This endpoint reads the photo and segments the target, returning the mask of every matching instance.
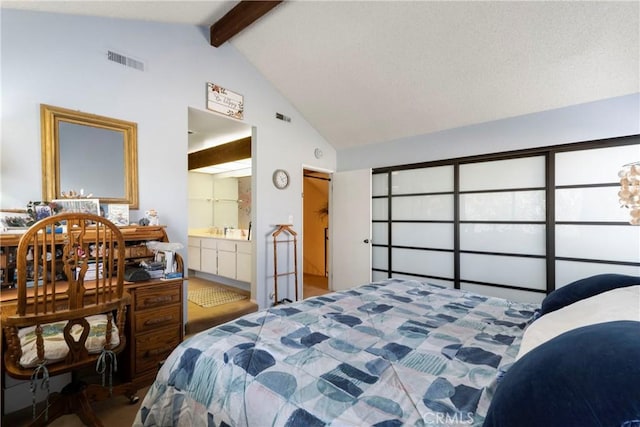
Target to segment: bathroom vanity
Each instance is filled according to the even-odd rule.
[[[226,233],[232,237],[217,236],[204,232],[190,232],[188,239],[188,268],[193,270],[243,282],[250,282],[252,273],[252,254],[251,241],[243,238],[238,230],[233,230],[233,233]]]

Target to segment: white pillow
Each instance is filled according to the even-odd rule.
[[[640,285],[615,289],[581,300],[557,310],[544,315],[535,321],[525,330],[519,351],[516,360],[520,359],[525,354],[547,341],[567,331],[584,326],[618,320],[631,320],[640,321]]]
[[[68,321],[61,321],[42,325],[43,331],[45,358],[45,364],[56,362],[64,359],[68,353],[69,350],[64,338],[63,330]],[[90,327],[90,331],[85,346],[90,353],[98,353],[102,351],[106,341],[105,335],[106,333],[107,319],[107,315],[95,315],[86,317]],[[20,359],[20,365],[25,368],[37,367],[38,361],[36,346],[36,341],[35,326],[21,329],[18,334],[22,351],[22,355]],[[119,332],[114,322],[112,322],[112,335],[111,344],[115,346],[119,345]],[[82,333],[82,327],[79,325],[74,325],[71,330],[71,334],[77,341]]]

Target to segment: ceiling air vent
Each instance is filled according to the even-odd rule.
[[[144,72],[144,63],[135,59],[126,56],[113,51],[107,51],[107,56],[108,60],[119,64],[139,70]]]
[[[276,119],[278,119],[287,122],[291,122],[291,118],[281,113],[276,112],[276,116],[275,114]]]

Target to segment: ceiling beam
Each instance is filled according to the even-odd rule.
[[[213,165],[251,158],[251,137],[247,137],[235,141],[194,152],[188,154],[188,170],[192,170]]]
[[[276,1],[252,1],[242,0],[237,5],[210,27],[210,44],[215,47],[219,47],[224,43],[240,32],[282,2],[282,0]]]

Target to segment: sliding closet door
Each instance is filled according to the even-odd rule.
[[[390,200],[389,189],[390,173],[378,173],[372,175],[372,279],[375,281],[382,280],[390,277],[389,266],[388,260],[390,251],[389,244],[390,223],[389,216],[389,208]]]
[[[629,225],[629,210],[620,207],[617,194],[620,188],[618,172],[623,165],[640,160],[640,136],[635,136],[447,160],[377,169],[373,172],[372,221],[373,243],[372,263],[374,280],[390,277],[408,277],[519,301],[540,302],[547,293],[575,280],[599,273],[616,273],[640,275],[640,226]]]
[[[415,274],[430,278],[432,282],[453,286],[454,272],[453,234],[454,210],[454,167],[449,165],[409,170],[394,171],[391,175],[391,239],[392,249],[390,259],[397,276],[408,276]]]
[[[628,163],[640,160],[640,144],[622,146],[569,151],[557,153],[555,159],[555,215],[556,287],[560,287],[588,275],[603,273],[616,273],[634,275],[640,275],[640,226],[629,225],[629,210],[621,207],[617,193],[620,189],[618,173],[622,166]]]
[[[531,157],[459,164],[460,288],[481,293],[505,297],[522,301],[540,302],[546,293],[546,197],[545,186],[546,156],[540,155]]]
[[[387,270],[392,277],[412,277],[427,278],[431,282],[453,287],[455,275],[454,264],[454,165],[447,165],[394,171],[388,174],[374,175],[373,186],[373,253],[374,277],[383,277],[377,271]]]

